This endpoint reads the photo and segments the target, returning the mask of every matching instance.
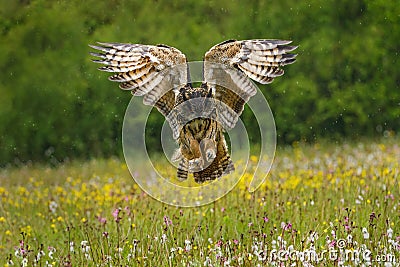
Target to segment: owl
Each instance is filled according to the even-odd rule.
[[[144,104],[156,107],[169,123],[173,133],[173,137],[179,146],[172,158],[178,162],[177,177],[180,181],[187,179],[189,173],[193,173],[194,179],[197,183],[214,180],[234,171],[234,165],[229,154],[224,132],[234,127],[243,110],[245,104],[251,96],[256,95],[256,90],[249,78],[261,84],[271,83],[275,77],[281,76],[284,72],[281,67],[295,62],[297,54],[290,53],[298,47],[290,45],[291,41],[279,40],[228,40],[212,47],[205,55],[203,61],[203,82],[197,87],[192,85],[188,63],[185,55],[176,48],[165,45],[151,45],[116,43],[101,43],[89,46],[99,51],[89,53],[96,57],[93,61],[102,65],[99,70],[114,73],[109,77],[109,81],[120,82],[119,87],[124,90],[130,90],[134,96],[143,96]]]

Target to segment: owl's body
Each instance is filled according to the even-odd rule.
[[[180,148],[175,154],[174,160],[180,160],[177,176],[179,180],[186,180],[189,172],[193,173],[195,181],[199,183],[204,181],[213,180],[225,173],[229,173],[234,170],[233,163],[229,155],[222,125],[216,120],[218,115],[216,104],[213,100],[215,97],[211,88],[204,84],[200,88],[184,88],[179,92],[175,107],[178,112],[177,118],[182,126],[177,140]],[[191,119],[193,114],[198,115],[198,117]]]
[[[105,71],[118,73],[109,77],[110,80],[120,82],[121,89],[131,90],[134,95],[144,95],[144,104],[154,106],[165,116],[169,123],[179,147],[172,159],[179,161],[177,176],[180,180],[187,179],[188,173],[192,173],[196,182],[200,183],[218,178],[234,170],[234,166],[228,152],[228,148],[225,140],[224,131],[234,127],[246,103],[256,92],[253,85],[245,76],[263,84],[272,82],[275,77],[283,75],[283,71],[280,67],[294,62],[296,55],[288,53],[298,47],[288,45],[291,41],[271,40],[254,40],[238,41],[230,40],[212,47],[205,55],[203,70],[204,81],[201,86],[193,88],[190,80],[186,58],[180,51],[175,48],[163,45],[154,46],[135,44],[100,43],[101,46],[90,46],[104,53],[90,53],[101,59],[93,61],[106,65],[98,69]]]

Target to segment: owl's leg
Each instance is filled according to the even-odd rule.
[[[182,158],[178,166],[177,175],[178,180],[183,181],[187,179],[188,177],[188,170],[189,164],[187,160],[188,159]]]

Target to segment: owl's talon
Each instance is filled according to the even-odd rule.
[[[196,158],[189,161],[189,170],[193,172],[196,171],[201,171],[203,168],[203,160],[200,158]]]
[[[208,149],[206,152],[206,158],[207,162],[210,162],[214,160],[216,156],[215,150],[211,149]]]

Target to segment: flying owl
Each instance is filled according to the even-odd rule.
[[[248,77],[262,84],[271,83],[275,77],[283,75],[284,71],[281,67],[295,62],[297,54],[289,53],[298,47],[289,45],[292,41],[276,40],[228,40],[212,47],[205,55],[203,62],[203,80],[201,86],[195,87],[191,83],[186,56],[176,48],[165,45],[153,45],[110,43],[101,43],[89,46],[101,52],[90,54],[98,58],[92,61],[105,65],[98,70],[115,73],[108,80],[120,83],[119,87],[124,90],[130,90],[134,96],[143,96],[144,104],[156,107],[169,123],[173,133],[173,137],[177,142],[179,147],[172,158],[178,162],[177,179],[182,180],[187,179],[189,173],[193,173],[194,179],[198,183],[217,179],[223,175],[234,171],[234,165],[229,155],[224,131],[234,127],[246,103],[250,97],[256,94],[256,90]]]

